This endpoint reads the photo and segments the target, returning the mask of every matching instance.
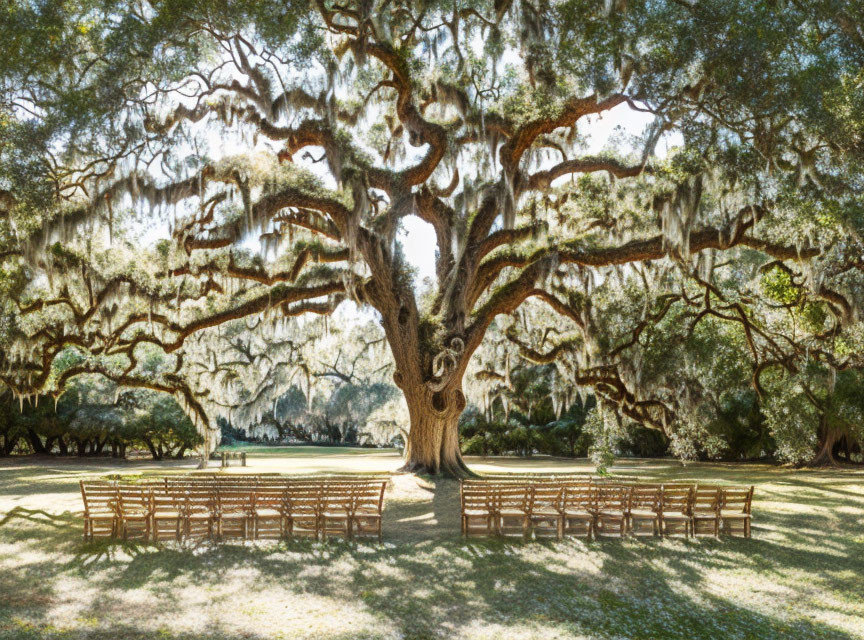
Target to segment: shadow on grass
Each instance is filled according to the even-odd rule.
[[[502,540],[462,540],[459,535],[458,482],[423,478],[409,499],[387,498],[384,543],[297,540],[275,543],[184,546],[80,541],[81,521],[69,511],[58,515],[42,510],[16,507],[0,519],[0,543],[16,544],[34,554],[0,576],[0,603],[0,637],[48,637],[56,583],[75,578],[98,590],[91,604],[93,617],[100,618],[102,606],[142,590],[170,603],[188,586],[204,589],[242,579],[243,589],[218,606],[234,607],[261,599],[307,597],[347,602],[380,620],[380,630],[346,632],[342,637],[459,638],[471,630],[494,629],[495,635],[576,636],[595,638],[781,638],[838,640],[862,636],[807,618],[819,609],[847,619],[861,611],[860,594],[864,592],[864,540],[861,536],[864,496],[847,487],[862,484],[862,474],[834,474],[826,487],[808,475],[693,467],[662,471],[664,477],[758,484],[754,539],[641,539],[520,543]],[[66,629],[64,638],[112,637],[133,639],[155,637],[125,622],[102,617],[97,633]],[[166,629],[158,638],[273,638],[273,632],[242,633],[215,626],[187,635]]]
[[[790,622],[756,611],[749,602],[737,603],[735,593],[718,594],[699,589],[705,570],[735,570],[741,556],[764,551],[764,543],[749,541],[686,543],[660,547],[657,541],[640,542],[609,540],[586,545],[576,542],[520,545],[502,541],[429,543],[393,548],[334,542],[294,541],[271,546],[223,545],[194,550],[123,545],[82,545],[78,555],[61,569],[82,577],[113,575],[103,586],[106,591],[143,589],[165,591],[178,581],[206,587],[236,570],[253,571],[266,583],[296,584],[298,593],[357,600],[407,638],[458,637],[460,629],[472,624],[555,630],[598,638],[853,638],[845,632],[801,619]],[[601,573],[575,573],[550,560],[569,553],[592,555]],[[780,556],[773,562],[794,565],[795,556]],[[831,588],[845,588],[852,585],[833,584]]]

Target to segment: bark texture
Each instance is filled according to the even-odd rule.
[[[403,470],[416,473],[441,473],[454,477],[464,477],[471,474],[461,455],[458,432],[458,421],[465,404],[465,399],[461,389],[452,389],[445,392],[433,392],[426,388],[404,390],[409,409],[410,421],[410,429],[405,451],[405,463]]]

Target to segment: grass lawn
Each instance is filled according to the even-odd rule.
[[[665,460],[623,461],[612,471],[640,477],[756,484],[753,539],[653,539],[519,543],[459,538],[458,482],[397,476],[385,499],[384,545],[302,541],[168,547],[81,542],[79,479],[109,473],[156,473],[188,471],[193,465],[188,460],[159,463],[20,458],[0,460],[0,638],[227,638],[491,638],[502,640],[529,638],[790,638],[864,638],[864,470],[799,471],[762,465],[681,464]],[[392,471],[401,464],[395,452],[336,448],[283,447],[250,450],[248,471],[315,472]],[[480,471],[593,470],[583,460],[468,458],[468,464]]]

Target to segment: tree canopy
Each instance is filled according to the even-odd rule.
[[[854,389],[861,382],[864,284],[864,8],[844,1],[636,0],[215,1],[13,0],[0,8],[0,37],[7,46],[0,64],[0,285],[3,303],[1,381],[18,395],[61,393],[75,376],[95,372],[120,385],[174,393],[213,446],[216,409],[227,397],[266,398],[260,387],[242,391],[224,378],[202,385],[202,366],[213,375],[234,365],[224,342],[238,325],[256,351],[244,359],[265,386],[281,365],[297,368],[299,343],[322,335],[320,317],[352,305],[380,322],[409,414],[406,469],[464,474],[456,423],[466,404],[464,375],[482,359],[485,379],[513,384],[511,368],[517,359],[557,366],[561,395],[574,385],[592,390],[599,401],[590,421],[603,433],[633,422],[664,432],[683,456],[714,445],[704,430],[739,393],[754,393],[790,459],[801,460],[820,447],[827,457],[840,437],[862,440]],[[426,222],[436,253],[434,282],[421,285],[400,236],[409,216]],[[592,133],[614,117],[646,123],[642,131],[618,133],[592,148]],[[146,242],[164,228],[171,240]]]

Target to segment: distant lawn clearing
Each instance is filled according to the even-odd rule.
[[[495,638],[725,638],[864,638],[864,470],[799,471],[762,465],[679,464],[668,460],[624,460],[612,471],[642,477],[756,485],[753,539],[642,539],[524,543],[460,539],[458,482],[397,476],[386,497],[383,546],[334,542],[239,543],[185,548],[81,542],[79,479],[111,473],[188,472],[193,461],[119,463],[109,459],[87,460],[14,458],[0,460],[0,638],[224,638]],[[402,462],[395,451],[333,447],[237,447],[249,451],[249,466],[227,472],[393,472]],[[586,462],[557,459],[468,458],[468,464],[478,471],[593,471]]]

